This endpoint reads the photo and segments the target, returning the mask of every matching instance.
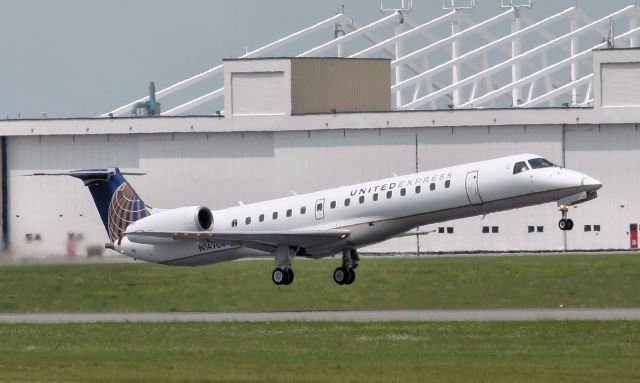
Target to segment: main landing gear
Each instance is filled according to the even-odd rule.
[[[574,227],[574,223],[573,220],[567,218],[568,206],[564,206],[559,207],[562,214],[562,218],[559,220],[558,225],[559,229],[563,231],[570,231]]]
[[[285,268],[276,268],[272,273],[272,281],[277,285],[288,285],[292,283],[294,279],[294,274],[293,270],[289,267]]]
[[[355,249],[345,249],[342,253],[342,266],[336,268],[333,274],[333,278],[336,283],[340,285],[351,285],[355,281],[356,275],[355,270],[358,265],[359,257]]]
[[[287,246],[282,246],[277,249],[275,256],[275,261],[276,267],[272,273],[272,280],[274,284],[279,285],[288,285],[292,283],[294,279],[294,273],[291,267],[291,262],[293,258],[296,253],[296,250]]]

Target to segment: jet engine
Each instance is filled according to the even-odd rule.
[[[209,208],[200,206],[192,206],[160,211],[150,215],[135,222],[128,226],[126,230],[126,236],[132,242],[144,244],[155,244],[171,242],[174,239],[137,235],[135,233],[146,232],[166,232],[189,231],[210,231],[213,225],[213,214]]]

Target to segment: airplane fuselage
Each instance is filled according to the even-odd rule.
[[[348,238],[341,243],[305,248],[302,255],[317,258],[329,256],[350,248],[356,249],[392,238],[417,227],[446,221],[567,199],[574,204],[595,197],[595,191],[601,187],[600,181],[575,171],[541,162],[539,156],[524,154],[401,176],[243,205],[212,211],[214,220],[211,232],[259,232],[293,230],[317,230],[342,229],[351,231]],[[159,244],[133,243],[126,236],[114,245],[114,249],[130,257],[156,263],[191,266],[208,264],[248,257],[273,256],[272,252],[210,240],[194,241],[173,240]],[[520,169],[522,162],[527,166],[526,170]]]

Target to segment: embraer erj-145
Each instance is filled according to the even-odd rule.
[[[213,211],[203,205],[170,209],[158,209],[147,206],[124,178],[118,168],[83,170],[43,175],[67,175],[81,179],[90,190],[111,242],[105,246],[134,259],[169,265],[198,266],[249,257],[273,256],[276,262],[271,278],[276,285],[289,285],[295,277],[290,263],[294,257],[321,258],[342,253],[342,263],[332,274],[337,284],[352,284],[359,259],[357,249],[405,234],[419,226],[550,202],[557,202],[562,215],[558,225],[561,230],[572,230],[573,221],[567,218],[568,207],[597,197],[597,191],[602,186],[599,181],[587,175],[555,165],[538,155],[522,154],[418,173],[237,206]]]

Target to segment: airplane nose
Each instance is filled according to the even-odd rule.
[[[598,180],[592,177],[586,175],[582,178],[581,183],[584,187],[585,186],[589,187],[589,190],[597,190],[601,188],[602,187],[602,183]]]

